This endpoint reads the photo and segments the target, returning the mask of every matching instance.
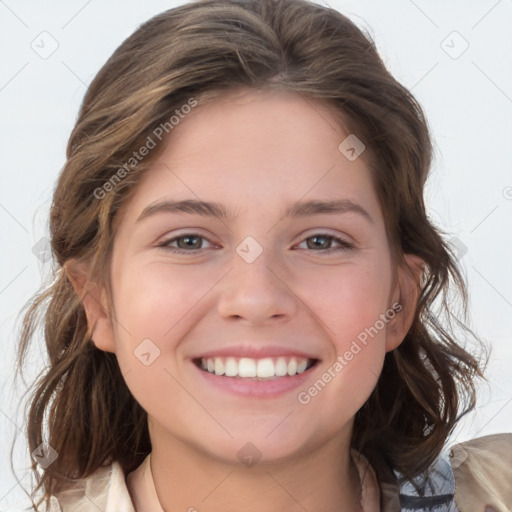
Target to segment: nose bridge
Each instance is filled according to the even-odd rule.
[[[224,317],[236,316],[244,318],[252,322],[261,322],[272,317],[283,317],[292,315],[296,307],[296,299],[290,289],[290,285],[286,285],[281,274],[285,273],[283,267],[277,260],[272,250],[256,241],[253,237],[246,237],[236,248],[231,261],[231,270],[221,284],[221,296],[219,300],[219,313]]]

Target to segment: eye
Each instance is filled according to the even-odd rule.
[[[302,243],[306,242],[308,249],[312,249],[316,252],[320,252],[327,254],[334,252],[345,251],[349,250],[354,249],[355,245],[341,238],[325,233],[317,233],[305,239]],[[331,247],[333,241],[337,243],[340,247]]]
[[[161,247],[174,253],[181,254],[194,253],[194,252],[202,249],[202,241],[205,240],[211,243],[207,238],[197,233],[186,233],[186,234],[178,236],[162,242],[162,243],[157,246]],[[178,247],[170,245],[176,243]]]
[[[351,250],[355,245],[341,238],[325,233],[317,233],[305,239],[301,244],[306,243],[307,249],[311,249],[315,252],[320,252],[323,254],[329,254],[335,252]],[[203,249],[203,241],[207,241],[208,243],[213,244],[207,238],[197,233],[187,233],[164,241],[157,246],[176,254],[190,254]],[[331,247],[333,242],[337,243],[339,247]]]

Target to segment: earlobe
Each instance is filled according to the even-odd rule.
[[[402,342],[413,323],[420,293],[421,279],[425,266],[424,260],[418,256],[413,254],[404,254],[405,266],[398,269],[398,277],[392,300],[392,304],[399,303],[401,307],[400,311],[393,318],[388,326],[386,340],[386,352],[396,349]]]
[[[99,349],[108,352],[115,353],[115,342],[114,335],[108,309],[104,287],[100,286],[89,279],[89,273],[87,267],[83,264],[69,261],[64,264],[64,269],[68,278],[73,286],[77,295],[80,299],[84,308],[88,325],[94,345]]]

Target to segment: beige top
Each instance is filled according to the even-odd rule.
[[[164,512],[159,501],[152,475],[150,462],[151,454],[149,454],[144,460],[142,464],[134,471],[128,474],[126,479],[127,487],[131,497],[136,512]]]
[[[149,454],[135,471],[129,473],[126,479],[127,487],[136,512],[164,512],[159,501],[151,470],[151,454]],[[358,470],[360,479],[362,483],[362,508],[363,512],[380,512],[380,490],[376,475],[373,469],[363,455],[351,450],[352,458]]]
[[[454,445],[451,452],[450,463],[455,478],[449,493],[455,494],[456,508],[450,506],[449,510],[463,512],[512,512],[512,432],[486,436]],[[48,508],[44,504],[36,510],[43,512],[140,512],[148,510],[147,503],[153,503],[152,512],[162,512],[151,475],[149,455],[138,468],[126,477],[121,465],[115,461],[100,467],[92,474],[59,491],[52,496]],[[399,494],[401,489],[392,471],[387,465],[373,462],[371,470],[363,472],[365,510],[384,512],[400,512],[411,507],[401,508]],[[378,494],[374,479],[377,475],[382,501],[381,511],[375,504]],[[413,509],[419,511],[425,507],[418,506]],[[130,493],[127,486],[127,479],[131,488]],[[360,468],[367,469],[359,464]]]

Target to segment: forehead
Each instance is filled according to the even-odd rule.
[[[297,201],[316,198],[329,199],[344,198],[375,203],[375,195],[365,153],[351,162],[338,148],[349,134],[342,129],[334,112],[327,105],[290,92],[245,90],[228,94],[202,106],[198,106],[183,118],[166,139],[161,142],[165,146],[158,158],[144,174],[129,207],[131,217],[138,215],[148,203],[169,196],[178,199],[198,199],[219,201],[229,206],[236,205],[238,211],[259,208],[253,215],[262,215],[261,206],[270,211],[273,204],[290,204]],[[377,205],[367,204],[370,209]]]

